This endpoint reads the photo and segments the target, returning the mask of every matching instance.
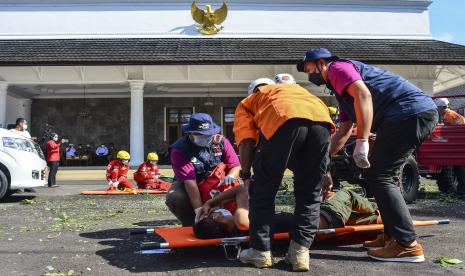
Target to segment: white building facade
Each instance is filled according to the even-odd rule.
[[[76,137],[78,143],[113,143],[118,147],[130,149],[133,164],[141,163],[147,151],[157,149],[162,144],[170,143],[180,136],[180,124],[186,121],[192,112],[209,112],[222,127],[222,132],[230,136],[235,105],[245,96],[248,83],[257,77],[272,77],[277,73],[292,73],[299,83],[331,104],[335,101],[321,89],[310,85],[305,74],[296,72],[295,64],[308,48],[326,47],[339,56],[356,59],[386,68],[405,77],[428,93],[433,93],[464,83],[465,47],[433,40],[430,32],[428,7],[432,1],[420,0],[362,0],[346,1],[334,0],[248,1],[238,0],[226,1],[229,11],[221,31],[217,35],[207,36],[199,33],[190,13],[192,1],[172,1],[140,0],[135,2],[115,0],[0,0],[0,124],[3,128],[20,116],[30,120],[37,136],[47,121],[65,136]],[[208,3],[215,9],[221,7],[221,0],[196,3],[201,8]],[[119,120],[120,124],[107,124],[107,120]]]

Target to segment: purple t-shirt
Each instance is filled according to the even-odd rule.
[[[355,64],[349,61],[335,61],[329,66],[328,76],[331,85],[335,90],[335,92],[344,97],[347,96],[343,92],[346,87],[352,83],[358,80],[362,80],[362,77]],[[344,109],[340,107],[339,118],[339,122],[344,122],[351,121]]]
[[[195,169],[193,165],[187,157],[179,150],[173,148],[171,152],[171,160],[172,168],[175,174],[176,181],[192,180],[196,180],[196,174]],[[228,139],[224,138],[224,148],[222,157],[221,161],[225,164],[227,169],[229,169],[240,166],[240,163],[237,155],[232,145]]]

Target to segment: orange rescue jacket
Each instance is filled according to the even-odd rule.
[[[252,139],[258,141],[260,131],[266,139],[270,139],[279,127],[284,124],[287,120],[295,118],[301,118],[316,122],[329,123],[332,127],[334,132],[335,126],[331,118],[328,107],[324,104],[322,100],[312,94],[304,88],[297,84],[276,84],[258,87],[258,91],[241,101],[237,107],[235,113],[234,127],[233,129],[237,145],[239,145],[246,139]]]
[[[443,123],[446,125],[465,125],[465,118],[458,113],[446,107],[443,118]]]

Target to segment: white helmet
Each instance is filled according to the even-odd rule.
[[[439,107],[447,107],[449,104],[449,100],[446,98],[438,98],[434,100],[435,104]]]
[[[271,84],[275,84],[276,83],[272,80],[268,78],[260,78],[251,82],[248,87],[248,94],[251,95],[254,91],[257,86],[263,84],[267,85]]]
[[[292,84],[296,84],[296,82],[293,76],[289,74],[285,73],[281,73],[283,74],[278,74],[274,77],[274,81],[277,83]]]

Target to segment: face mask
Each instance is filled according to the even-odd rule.
[[[129,160],[121,160],[120,162],[125,165],[129,163]]]
[[[149,161],[152,166],[157,164],[157,162],[155,161]]]
[[[27,130],[28,129],[28,125],[26,124],[23,125],[23,130]]]
[[[191,135],[191,141],[196,145],[200,147],[206,147],[210,145],[212,137],[211,136],[199,135]]]
[[[232,216],[232,214],[229,210],[225,209],[218,209],[213,212],[217,213],[221,213],[221,214],[226,217],[227,216]]]
[[[58,136],[54,136],[53,139],[53,141],[58,141]]]
[[[321,71],[318,67],[318,65],[316,65],[317,68],[319,72],[315,72],[308,74],[308,80],[314,84],[318,86],[320,86],[324,84],[326,84],[326,82],[323,77],[321,73]]]

